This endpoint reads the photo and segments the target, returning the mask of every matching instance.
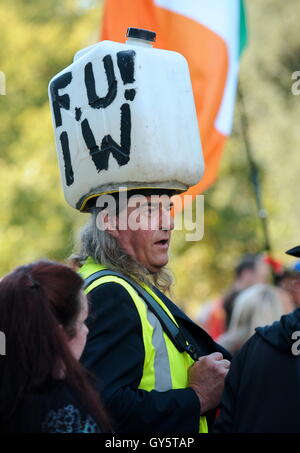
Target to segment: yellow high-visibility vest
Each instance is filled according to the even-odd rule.
[[[143,370],[143,374],[138,388],[148,391],[154,390],[162,392],[174,389],[188,388],[188,369],[195,362],[186,351],[180,353],[163,329],[158,319],[149,309],[145,301],[141,298],[133,287],[128,282],[117,276],[104,276],[99,278],[89,285],[85,291],[86,295],[95,288],[102,284],[110,282],[116,282],[125,288],[131,297],[135,305],[139,315],[142,327],[142,331],[145,354]],[[84,280],[96,272],[107,268],[94,262],[93,258],[89,257],[79,271]],[[143,288],[156,300],[173,321],[178,326],[177,322],[172,314],[157,294],[152,291],[147,285],[142,284]],[[199,433],[208,433],[207,421],[205,416],[200,416],[200,420]]]

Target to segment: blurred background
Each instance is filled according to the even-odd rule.
[[[76,51],[98,41],[102,22],[104,1],[98,0],[13,0],[2,0],[0,4],[0,28],[1,32],[0,69],[6,76],[6,95],[0,95],[0,275],[4,275],[17,265],[43,257],[64,261],[72,251],[80,227],[86,222],[88,215],[77,213],[65,203],[62,192],[54,142],[47,91],[48,83],[52,76],[71,63]],[[300,45],[299,30],[300,4],[298,0],[247,0],[245,4],[247,18],[248,42],[241,58],[239,77],[243,91],[244,111],[248,124],[247,131],[261,186],[261,200],[268,214],[268,229],[273,258],[289,265],[293,259],[284,255],[285,250],[300,243],[300,204],[297,199],[300,188],[299,168],[300,118],[300,97],[292,93],[292,74],[300,68]],[[191,315],[197,313],[202,304],[217,297],[232,283],[236,263],[243,254],[264,252],[265,240],[257,210],[242,127],[241,98],[236,100],[232,134],[226,142],[216,182],[205,193],[205,228],[203,240],[196,242],[184,241],[184,232],[174,232],[169,266],[175,277],[174,299]]]

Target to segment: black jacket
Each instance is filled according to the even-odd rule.
[[[281,320],[270,326],[256,329],[256,333],[252,336],[233,360],[226,381],[221,406],[221,414],[216,423],[215,432],[277,433],[300,432],[300,419],[299,415],[300,401],[300,355],[300,346],[295,339],[300,338],[300,308],[292,313],[281,317]],[[298,331],[296,338],[292,339],[293,333]]]
[[[46,385],[38,390],[30,392],[23,398],[13,416],[5,426],[0,424],[0,432],[13,433],[99,433],[102,431],[93,418],[82,404],[78,395],[64,380],[57,381],[53,379]]]
[[[116,432],[198,432],[199,427],[200,409],[199,401],[195,393],[191,388],[171,390],[164,392],[153,391],[149,392],[138,388],[142,376],[145,353],[142,335],[141,321],[132,298],[124,287],[115,282],[102,284],[91,291],[89,295],[92,307],[89,323],[90,330],[87,343],[82,359],[84,365],[92,371],[99,379],[101,396],[111,417]],[[184,331],[188,340],[192,339],[197,343],[199,350],[199,355],[205,355],[219,350],[228,358],[228,353],[220,346],[215,343],[208,334],[192,321],[170,300],[160,293],[161,298],[172,313]],[[208,420],[212,419],[212,414],[208,414]]]

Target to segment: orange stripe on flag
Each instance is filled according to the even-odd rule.
[[[157,32],[157,40],[154,46],[160,48],[177,51],[186,57],[189,65],[200,130],[205,163],[205,174],[201,181],[196,185],[189,189],[188,194],[195,195],[202,193],[215,181],[226,137],[216,129],[215,122],[223,97],[229,63],[227,45],[221,37],[205,26],[192,19],[155,5],[152,0],[107,0],[105,4],[101,40],[107,39],[124,43],[127,27],[135,27],[148,29]]]
[[[157,16],[160,26],[159,30],[163,30],[164,48],[176,51],[184,55],[189,64],[195,102],[198,118],[205,163],[205,172],[201,182],[189,189],[188,194],[195,195],[202,193],[215,181],[226,137],[215,128],[214,123],[221,104],[228,70],[228,54],[225,42],[216,34],[208,28],[189,18],[161,8],[157,8]]]
[[[133,27],[146,29],[158,32],[159,27],[157,21],[156,12],[156,8],[154,5],[152,0],[109,0],[105,2],[103,22],[100,34],[100,40],[110,40],[123,43],[125,40],[126,32],[128,27]],[[161,42],[161,37],[159,32],[157,38],[155,45],[155,47],[159,47],[163,48],[163,44]]]
[[[204,193],[215,181],[220,163],[225,142],[227,137],[221,133],[215,128],[211,134],[211,139],[207,146],[207,152],[204,156],[205,160],[205,172],[203,177],[197,185],[193,186],[185,193],[194,196]]]

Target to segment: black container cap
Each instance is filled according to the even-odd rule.
[[[300,257],[300,246],[295,246],[297,247],[294,247],[286,251],[285,253],[291,255],[291,256]]]
[[[130,28],[127,29],[127,34],[125,35],[129,38],[141,39],[144,40],[154,42],[156,41],[156,34],[155,32],[143,29],[135,28],[130,27]]]

